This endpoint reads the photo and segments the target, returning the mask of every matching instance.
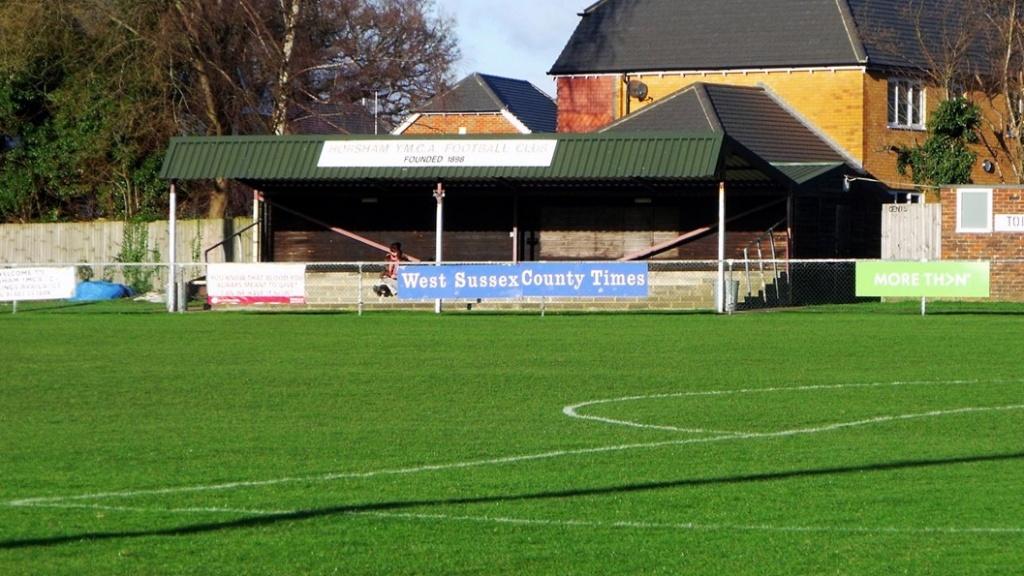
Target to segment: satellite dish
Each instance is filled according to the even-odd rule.
[[[646,99],[648,95],[648,86],[643,82],[639,80],[630,80],[627,85],[627,91],[629,96],[635,98],[640,101],[642,101]]]

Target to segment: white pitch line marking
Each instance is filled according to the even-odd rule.
[[[82,504],[89,501],[256,488],[294,483],[329,482],[392,475],[405,475],[488,466],[496,466],[556,458],[737,440],[774,438],[826,432],[839,429],[897,421],[969,413],[1024,410],[1024,404],[989,407],[967,407],[912,414],[891,415],[814,427],[768,432],[728,432],[668,427],[655,427],[667,430],[716,434],[708,437],[596,447],[426,466],[346,473],[337,473],[314,477],[290,477],[260,481],[249,481],[193,486],[20,499],[0,503],[10,507],[31,507],[71,508],[134,512],[244,514],[259,515],[288,515],[296,511],[267,511],[200,507],[156,510],[151,508]],[[710,391],[628,397],[585,402],[565,407],[562,412],[571,417],[637,427],[652,427],[632,422],[610,420],[579,414],[579,408],[616,402],[675,397],[714,396],[749,393],[796,392],[851,388],[886,387],[917,385],[962,385],[976,383],[972,381],[952,381],[948,382],[906,382],[830,385]],[[618,522],[605,524],[568,521],[564,525],[666,528],[701,530],[751,530],[806,531],[845,530],[833,528],[678,524],[653,524]],[[928,528],[917,531],[935,533],[1024,533],[1024,529],[1003,528]],[[374,515],[384,517],[455,519],[472,519],[477,517],[454,517],[389,513],[352,513],[354,515]],[[905,529],[885,529],[853,528],[846,531],[873,532],[901,532]],[[478,518],[482,520],[541,524],[547,521]]]
[[[698,433],[724,435],[743,435],[748,433],[742,432],[688,428],[659,425],[653,425],[578,413],[581,408],[606,404],[674,398],[726,396],[730,395],[775,393],[784,392],[809,392],[827,390],[892,387],[924,385],[965,385],[976,384],[977,381],[956,380],[945,382],[911,381],[884,383],[863,383],[832,385],[812,385],[796,387],[772,387],[755,389],[749,388],[733,390],[719,390],[632,396],[588,401],[564,407],[562,412],[569,417],[607,424],[639,428],[672,431],[686,433]]]
[[[745,531],[790,532],[913,534],[949,534],[953,535],[972,534],[986,535],[997,534],[1024,534],[1024,528],[1001,527],[981,528],[935,527],[913,528],[883,527],[877,528],[861,527],[811,526],[779,526],[767,524],[759,525],[729,524],[704,524],[691,522],[673,523],[664,523],[629,521],[606,522],[578,520],[546,520],[503,517],[471,516],[458,516],[454,515],[376,512],[352,512],[353,516],[367,516],[413,520],[464,522],[538,526],[602,528],[622,529],[709,531]]]
[[[301,510],[263,510],[211,507],[158,508],[144,507],[118,506],[95,504],[72,504],[60,502],[44,503],[32,504],[31,507],[46,508],[92,510],[99,512],[123,512],[161,514],[227,514],[247,516],[271,516],[300,514]]]

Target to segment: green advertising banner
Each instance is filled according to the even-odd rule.
[[[866,297],[988,297],[990,293],[990,271],[988,262],[937,261],[933,262],[910,262],[871,261],[856,263],[856,295]]]

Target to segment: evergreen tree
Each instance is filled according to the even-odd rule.
[[[897,170],[902,175],[910,175],[915,184],[938,186],[950,184],[972,184],[971,171],[978,155],[970,149],[969,145],[979,143],[977,132],[981,125],[981,113],[979,107],[961,97],[943,101],[931,116],[927,124],[928,135],[923,143],[910,146],[898,146],[897,151]]]

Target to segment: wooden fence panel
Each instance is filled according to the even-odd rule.
[[[111,263],[120,261],[125,247],[125,223],[118,221],[100,221],[96,222],[41,224],[0,224],[0,263],[23,264],[42,264]],[[220,220],[179,220],[176,231],[176,262],[181,263],[203,262],[206,250],[228,238],[251,223],[250,217]],[[253,262],[253,228],[208,253],[209,262]],[[167,220],[145,224],[146,262],[166,262],[169,257],[169,226]]]
[[[882,206],[882,229],[881,258],[892,260],[941,260],[941,205],[936,203],[930,204],[890,204]]]

